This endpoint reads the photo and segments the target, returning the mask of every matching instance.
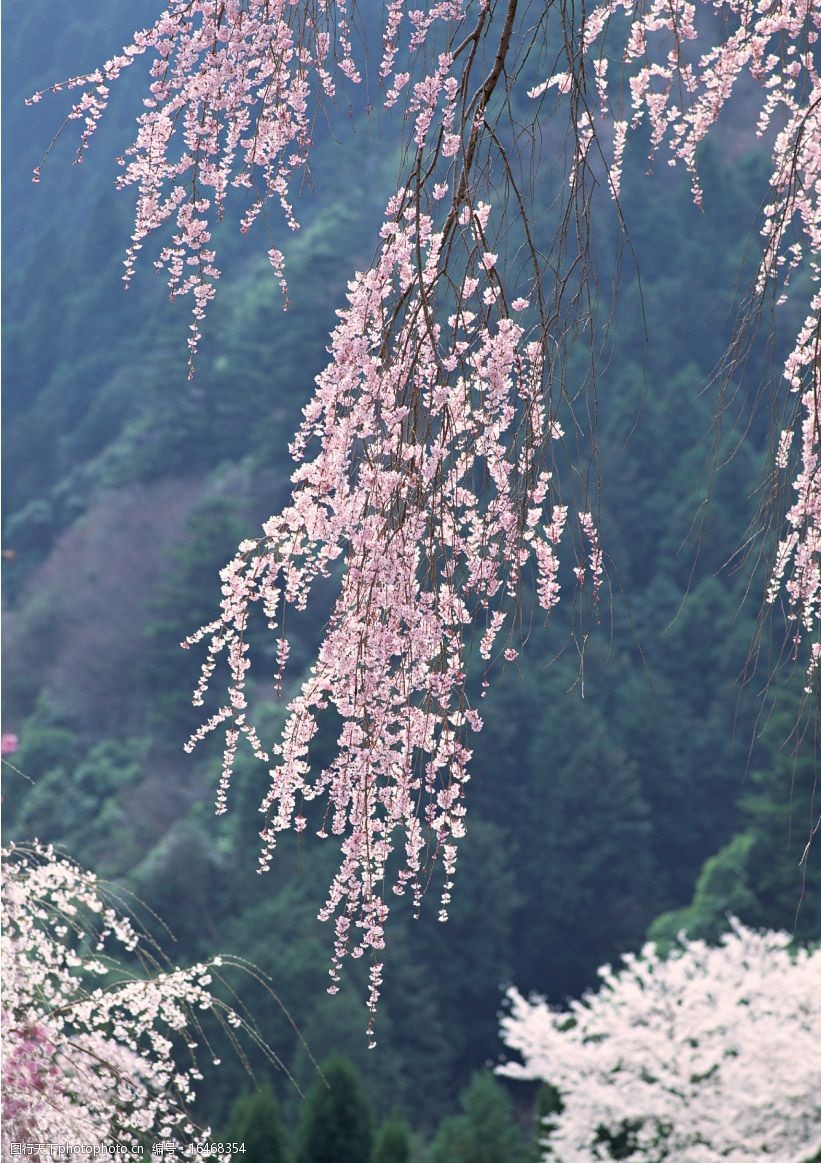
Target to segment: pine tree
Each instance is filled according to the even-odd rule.
[[[231,1113],[229,1141],[245,1145],[245,1159],[250,1163],[285,1163],[290,1158],[275,1096],[269,1086],[265,1086],[255,1093],[239,1097]]]
[[[321,1064],[321,1074],[307,1098],[298,1134],[297,1163],[369,1163],[373,1139],[371,1111],[364,1093],[359,1075],[352,1063],[340,1055],[332,1055]]]
[[[661,915],[652,925],[648,936],[659,941],[673,941],[682,930],[690,937],[715,942],[727,929],[730,914],[757,928],[786,928],[800,941],[816,941],[821,935],[821,865],[806,848],[817,825],[817,771],[813,753],[793,755],[783,743],[801,710],[791,703],[774,715],[763,734],[760,759],[749,775],[740,808],[742,830],[703,864],[690,905]]]
[[[375,1141],[372,1158],[372,1163],[410,1163],[411,1153],[411,1145],[409,1129],[403,1117],[395,1116],[385,1121],[382,1125]]]
[[[461,1099],[463,1113],[443,1121],[431,1149],[431,1163],[532,1163],[535,1157],[533,1153],[525,1144],[514,1117],[511,1100],[501,1085],[487,1072],[476,1073]]]

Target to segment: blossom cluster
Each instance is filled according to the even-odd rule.
[[[125,281],[130,282],[138,255],[148,237],[162,231],[167,238],[154,265],[166,274],[172,298],[189,294],[193,301],[189,343],[191,373],[204,318],[220,275],[212,238],[214,224],[222,219],[230,189],[246,192],[241,229],[247,232],[271,202],[277,206],[290,229],[298,228],[289,193],[294,179],[308,163],[313,125],[321,103],[334,97],[339,81],[361,82],[347,0],[172,0],[152,26],[136,32],[131,42],[98,68],[35,93],[28,101],[39,102],[46,93],[82,90],[67,118],[83,123],[76,158],[80,162],[107,107],[112,85],[143,54],[151,59],[149,91],[134,142],[120,158],[119,188],[137,188],[135,227],[125,261]],[[412,8],[408,0],[393,0],[384,32],[379,80],[387,87],[386,104],[391,106],[410,75],[394,71],[400,47],[416,53],[439,24],[460,21],[462,0],[444,0],[424,12]],[[435,80],[425,79],[414,86],[410,111],[429,120],[437,97]],[[278,246],[267,252],[284,291],[284,255]]]
[[[786,933],[755,932],[734,921],[718,947],[685,940],[665,957],[651,944],[638,956],[627,956],[621,969],[601,968],[601,987],[563,1010],[552,1010],[542,999],[527,1001],[514,989],[509,991],[510,1011],[501,1023],[504,1042],[524,1060],[506,1064],[499,1071],[512,1078],[546,1080],[559,1091],[560,1108],[545,1120],[544,1157],[562,1163],[586,1163],[605,1158],[711,1163],[719,1158],[739,1163],[789,1163],[816,1158],[821,1146],[821,950],[792,950]]]
[[[821,366],[821,96],[818,49],[821,9],[813,0],[651,0],[637,5],[631,0],[600,0],[586,15],[580,34],[582,51],[593,57],[598,115],[585,103],[578,129],[577,167],[585,165],[593,134],[613,140],[609,179],[614,198],[619,196],[627,137],[644,123],[649,127],[652,159],[666,146],[669,165],[683,164],[689,173],[696,204],[704,200],[697,167],[697,151],[737,92],[743,108],[754,108],[756,133],[770,150],[770,201],[763,207],[762,248],[754,292],[760,302],[766,294],[782,305],[792,282],[807,312],[784,364],[785,383],[799,399],[800,465],[793,481],[795,499],[787,514],[788,530],[777,551],[766,600],[773,604],[784,585],[796,648],[804,636],[810,638],[809,671],[814,674],[821,661],[821,490],[819,483]],[[611,79],[605,34],[619,12],[627,15],[626,45],[617,82]],[[793,429],[783,431],[775,463],[786,468]],[[535,97],[561,79],[554,76],[530,92]],[[629,110],[621,93],[627,77]]]
[[[5,732],[0,739],[0,755],[3,756],[16,753],[19,748],[19,740],[16,734],[9,732]]]
[[[263,869],[268,866],[279,832],[306,828],[305,802],[328,797],[320,834],[342,837],[342,861],[321,916],[335,919],[334,989],[343,957],[377,953],[384,945],[386,878],[419,907],[431,861],[441,855],[446,876],[441,915],[446,916],[458,840],[463,835],[468,759],[465,731],[481,729],[481,717],[467,690],[470,643],[476,639],[482,664],[489,668],[526,567],[533,569],[540,605],[549,612],[559,597],[557,552],[568,510],[556,500],[547,452],[562,430],[550,416],[542,349],[505,307],[496,272],[496,256],[483,248],[491,207],[465,207],[456,222],[468,260],[467,272],[448,315],[440,269],[443,233],[400,194],[390,206],[379,258],[370,271],[356,276],[331,341],[330,357],[291,449],[297,461],[292,504],[267,522],[260,542],[246,542],[223,573],[222,617],[188,640],[211,639],[198,696],[201,701],[219,654],[226,654],[231,673],[230,700],[191,740],[224,723],[228,737],[218,806],[223,809],[237,742],[244,733],[261,759],[269,760],[246,718],[249,616],[256,605],[281,636],[275,683],[280,684],[288,649],[282,628],[286,606],[304,609],[315,581],[341,568],[340,590],[310,675],[290,703],[282,741],[273,748],[270,789],[263,802]],[[333,706],[340,724],[335,759],[323,770],[313,769],[308,751],[322,711]],[[380,968],[375,957],[369,1002],[375,1006]],[[596,550],[590,555],[597,584],[602,567]]]
[[[213,1011],[230,1030],[247,1029],[247,1023],[215,996],[211,984],[221,971],[221,959],[143,977],[127,971],[121,959],[151,952],[130,918],[113,904],[95,876],[45,846],[6,849],[2,869],[2,1007],[3,1044],[2,1157],[9,1158],[13,1142],[82,1142],[90,1147],[117,1144],[128,1148],[159,1137],[190,1145],[203,1140],[209,1131],[195,1126],[188,1112],[200,1074],[196,1053],[198,1039],[212,1053],[197,1015]]]

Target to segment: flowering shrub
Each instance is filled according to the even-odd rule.
[[[756,933],[735,921],[718,947],[685,940],[665,958],[650,944],[638,956],[628,955],[620,972],[604,966],[601,987],[563,1010],[553,1010],[542,1000],[527,1001],[514,989],[509,990],[510,1012],[502,1021],[502,1038],[524,1061],[499,1068],[510,1078],[547,1080],[560,1094],[559,1112],[545,1120],[544,1158],[570,1163],[607,1159],[674,1160],[678,1163],[712,1163],[719,1158],[745,1163],[809,1163],[821,1149],[821,951],[791,950],[789,936],[779,932]]]
[[[197,1056],[198,1042],[209,1059],[215,1057],[198,1017],[204,1011],[214,1012],[234,1042],[241,1032],[266,1049],[254,1028],[216,996],[212,987],[224,967],[220,957],[185,970],[172,969],[145,977],[130,974],[111,951],[152,959],[152,951],[129,918],[114,906],[95,876],[42,845],[6,849],[2,872],[2,1007],[3,1042],[2,1157],[10,1158],[12,1144],[39,1143],[136,1146],[154,1138],[171,1139],[185,1145],[201,1141],[209,1132],[194,1125],[188,1111],[200,1073]]]

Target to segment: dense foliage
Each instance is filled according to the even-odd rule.
[[[255,1093],[242,1096],[236,1103],[232,1112],[226,1142],[244,1144],[247,1156],[257,1163],[286,1163],[289,1156],[279,1115],[278,1105],[270,1087],[264,1087]]]
[[[534,1155],[525,1143],[520,1129],[514,1121],[511,1100],[489,1072],[475,1075],[461,1099],[462,1113],[444,1120],[430,1148],[431,1163],[532,1163]]]
[[[298,1134],[297,1163],[359,1163],[370,1158],[373,1141],[372,1115],[357,1072],[344,1058],[335,1055],[321,1063],[321,1077],[317,1079],[306,1101]]]
[[[756,513],[771,438],[769,409],[757,405],[763,368],[784,358],[802,320],[789,301],[773,349],[758,341],[724,397],[711,376],[731,336],[732,288],[751,275],[748,228],[767,193],[768,171],[752,135],[740,129],[746,97],[741,91],[737,116],[698,157],[706,214],[665,171],[649,180],[625,166],[619,202],[642,281],[626,276],[614,301],[604,276],[621,249],[611,217],[594,228],[603,286],[590,314],[612,325],[600,361],[595,458],[589,430],[567,420],[556,468],[577,463],[579,498],[602,481],[597,526],[607,576],[595,611],[573,576],[573,566],[589,565],[589,545],[572,534],[557,579],[568,599],[544,629],[536,595],[525,587],[515,617],[529,641],[515,661],[500,660],[464,794],[472,812],[447,926],[437,925],[435,900],[392,910],[377,1052],[364,1049],[368,976],[356,962],[343,972],[344,992],[325,996],[328,935],[315,921],[335,870],[332,855],[283,836],[275,870],[260,879],[246,839],[259,833],[267,773],[241,757],[227,817],[211,818],[221,761],[211,749],[183,758],[180,742],[197,725],[187,694],[196,677],[178,643],[219,608],[219,569],[270,513],[287,505],[291,467],[284,452],[326,359],[325,346],[352,271],[366,268],[399,164],[356,98],[335,142],[320,117],[313,127],[312,184],[297,204],[302,227],[289,248],[287,315],[266,259],[216,225],[225,286],[210,308],[193,382],[185,377],[185,313],[160,302],[147,279],[120,294],[120,259],[129,213],[99,182],[100,167],[119,147],[140,103],[125,91],[62,194],[54,178],[35,187],[7,165],[6,385],[6,728],[21,740],[4,771],[6,826],[11,837],[58,842],[84,864],[130,885],[172,927],[179,964],[197,963],[226,948],[266,970],[317,1058],[341,1050],[358,1068],[376,1121],[401,1109],[414,1130],[413,1159],[422,1158],[420,1141],[477,1140],[461,1090],[496,1053],[500,982],[543,991],[557,1004],[593,984],[598,966],[640,946],[653,919],[669,940],[683,923],[711,939],[724,930],[729,909],[751,924],[793,929],[806,941],[820,937],[817,862],[800,862],[813,821],[813,756],[793,757],[790,736],[804,684],[785,694],[774,717],[758,680],[737,688],[754,630],[767,575],[754,558],[730,562]],[[26,171],[34,167],[54,125],[53,108],[22,109],[23,96],[117,51],[133,30],[131,4],[90,5],[61,14],[61,37],[52,37],[53,7],[37,0],[5,4],[7,143]],[[262,663],[246,694],[261,737],[275,739],[305,678],[333,603],[329,581],[319,578],[314,616],[290,620],[291,654],[280,703],[269,700],[274,648],[254,626],[249,633]],[[306,1093],[315,1082],[315,1067],[287,1019],[250,980],[239,992]],[[238,1093],[249,1085],[238,1063],[227,1062],[199,1085],[201,1121],[225,1126]],[[291,1145],[304,1112],[296,1091],[279,1074],[270,1078]],[[339,724],[330,720],[314,736],[316,770],[331,769]],[[566,370],[571,385],[584,380],[587,346],[569,346]],[[467,698],[479,700],[484,667],[475,650],[466,667]],[[537,200],[552,205],[558,181],[545,172],[533,184]],[[322,828],[322,811],[308,804],[306,832]],[[546,128],[542,151],[559,148]]]

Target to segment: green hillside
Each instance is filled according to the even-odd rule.
[[[494,687],[476,745],[468,796],[470,816],[448,925],[436,923],[436,885],[418,922],[397,904],[390,925],[376,1051],[365,1046],[367,974],[349,970],[337,998],[325,993],[332,933],[315,919],[335,864],[332,844],[284,837],[272,872],[258,877],[256,840],[267,773],[250,757],[241,759],[226,817],[212,814],[221,757],[209,746],[185,756],[181,746],[200,718],[189,703],[199,660],[178,648],[182,638],[212,617],[219,600],[218,570],[289,494],[289,440],[326,357],[326,340],[352,272],[365,266],[399,165],[380,128],[355,114],[339,141],[319,126],[311,178],[296,209],[303,224],[288,249],[289,307],[285,312],[259,237],[241,238],[228,222],[221,240],[226,272],[208,320],[194,380],[185,375],[186,306],[171,305],[147,258],[133,289],[122,291],[120,262],[130,233],[130,200],[113,192],[114,156],[127,140],[137,86],[129,81],[83,166],[75,168],[64,138],[35,187],[27,181],[62,114],[57,98],[27,110],[21,101],[35,88],[93,63],[128,35],[134,7],[120,0],[60,12],[59,36],[45,0],[8,0],[4,6],[5,198],[4,730],[19,734],[21,747],[4,773],[5,835],[57,842],[88,867],[126,884],[171,928],[179,964],[225,950],[254,962],[273,980],[283,1011],[251,980],[242,997],[304,1093],[315,1084],[315,1069],[285,1010],[318,1060],[341,1054],[356,1066],[337,1066],[372,1114],[372,1139],[438,1162],[474,1133],[469,1120],[491,1110],[507,1160],[529,1158],[532,1121],[526,1087],[506,1093],[478,1071],[497,1060],[500,989],[508,981],[560,1001],[594,984],[597,966],[683,925],[707,934],[719,931],[729,909],[745,920],[821,938],[818,866],[799,872],[813,757],[792,761],[787,739],[801,696],[787,683],[772,714],[762,670],[746,685],[739,683],[757,630],[764,574],[756,556],[736,557],[755,521],[767,460],[770,408],[757,399],[772,354],[762,338],[730,388],[710,379],[732,334],[734,289],[745,280],[750,227],[764,194],[764,169],[755,153],[706,153],[701,167],[708,213],[697,212],[677,175],[632,176],[623,203],[636,264],[627,254],[597,392],[598,434],[581,438],[581,460],[601,481],[599,525],[609,586],[596,617],[579,594],[544,626],[525,600],[524,617],[534,619],[526,650]],[[287,1139],[306,1161],[313,1108],[282,1075],[265,1077],[274,1159]],[[215,1127],[246,1119],[251,1084],[239,1061],[228,1056],[202,1083],[200,1105]],[[251,690],[257,719],[271,738],[285,716],[262,680]],[[290,682],[298,686],[321,627],[308,618],[294,649]],[[618,245],[610,218],[598,239],[603,273]],[[260,633],[261,675],[272,648]]]

